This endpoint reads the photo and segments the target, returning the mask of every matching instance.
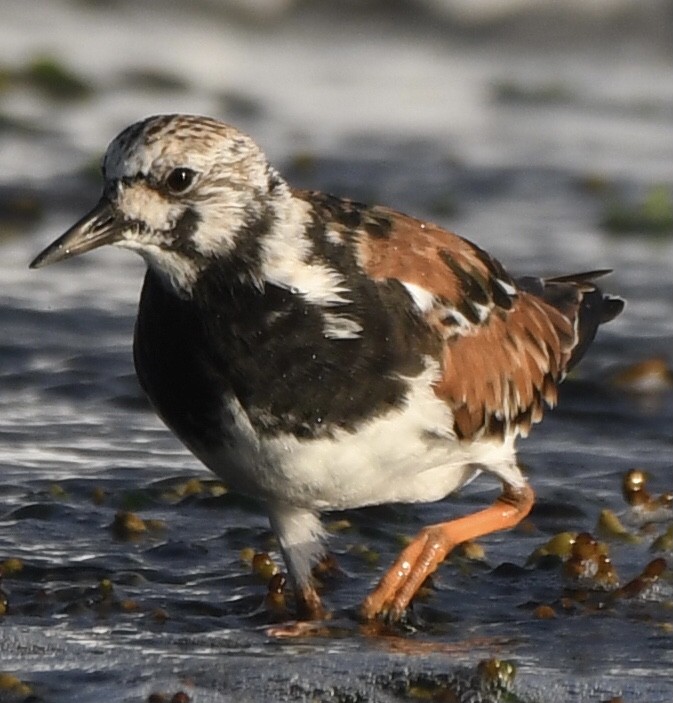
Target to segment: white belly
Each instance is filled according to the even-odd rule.
[[[450,408],[432,392],[430,371],[413,380],[412,389],[404,406],[363,424],[355,433],[339,429],[332,438],[300,439],[288,434],[267,438],[258,436],[236,398],[228,399],[225,414],[230,434],[234,423],[232,441],[214,451],[194,451],[200,459],[234,489],[274,503],[282,503],[312,510],[344,509],[389,502],[425,502],[439,500],[472,479],[481,469],[485,469],[514,485],[522,485],[524,480],[516,466],[514,452],[514,437],[504,443],[490,441],[458,442],[452,430],[453,423]]]

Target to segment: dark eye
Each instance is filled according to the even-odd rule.
[[[183,192],[189,188],[193,182],[196,175],[195,171],[188,168],[180,167],[172,170],[167,177],[165,182],[168,189],[174,193],[179,193]]]

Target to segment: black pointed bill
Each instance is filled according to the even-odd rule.
[[[40,268],[87,252],[106,244],[110,244],[120,239],[123,231],[123,224],[121,220],[116,214],[109,200],[103,197],[93,209],[83,217],[61,236],[41,252],[30,264],[30,268]]]

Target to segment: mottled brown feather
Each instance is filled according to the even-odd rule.
[[[364,213],[391,221],[386,237],[372,235],[365,226],[358,229],[356,243],[359,264],[375,280],[395,279],[420,286],[436,296],[436,308],[426,312],[427,323],[436,328],[444,340],[439,360],[442,374],[434,389],[437,396],[445,400],[453,410],[456,435],[465,439],[514,433],[527,434],[531,424],[541,419],[544,404],[553,405],[557,398],[557,384],[561,381],[576,341],[575,322],[535,295],[521,289],[511,296],[504,293],[503,283],[515,289],[515,284],[498,263],[475,245],[434,225],[382,208],[372,208]],[[448,306],[462,311],[471,310],[469,325],[455,326],[447,333],[447,324],[442,322],[442,308]],[[478,296],[483,319],[475,320],[470,294]]]
[[[447,341],[443,350],[442,377],[436,384],[435,393],[447,401],[454,410],[460,409],[460,414],[456,415],[456,431],[460,437],[470,438],[479,432],[483,422],[493,414],[505,420],[505,429],[526,431],[525,425],[516,427],[517,416],[529,411],[534,421],[541,419],[543,401],[552,406],[556,400],[556,384],[561,380],[562,370],[570,356],[571,346],[562,342],[568,339],[572,329],[569,321],[552,308],[547,310],[528,294],[520,293],[509,315],[505,319],[492,315],[482,324],[464,335]],[[502,340],[515,339],[519,354],[513,357]],[[538,338],[535,342],[527,332],[528,328],[535,330]]]
[[[487,281],[492,275],[483,259],[483,253],[476,246],[454,234],[433,225],[382,207],[373,207],[366,212],[378,222],[388,220],[391,225],[386,237],[373,237],[365,225],[357,242],[360,262],[372,278],[381,280],[393,278],[420,286],[440,297],[446,298],[459,306],[463,303],[460,277],[443,260],[449,255],[455,267],[466,273],[479,276]]]

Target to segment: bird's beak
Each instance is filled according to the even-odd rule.
[[[104,195],[95,207],[62,235],[39,254],[30,264],[30,269],[39,268],[90,251],[103,245],[112,243],[120,239],[123,231],[123,224],[109,201]]]

